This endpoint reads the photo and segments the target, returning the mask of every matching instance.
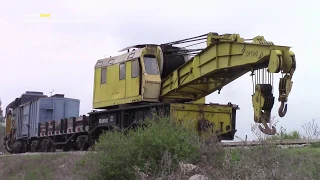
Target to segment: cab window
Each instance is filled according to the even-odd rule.
[[[144,58],[144,62],[146,73],[150,75],[155,75],[159,73],[158,63],[156,57],[153,55],[146,55],[142,58]]]
[[[120,71],[119,78],[120,80],[125,79],[126,75],[126,64],[125,63],[121,63],[119,67],[120,67]]]
[[[131,77],[134,78],[139,76],[140,72],[139,64],[138,59],[134,59],[136,60],[132,60],[131,71]]]
[[[101,84],[107,83],[106,82],[107,76],[106,78],[107,74],[107,70],[105,66],[104,68],[101,69]]]

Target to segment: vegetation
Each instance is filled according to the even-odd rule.
[[[0,153],[4,151],[3,143],[3,139],[5,134],[5,127],[0,124]]]
[[[0,98],[0,123],[4,123],[5,121],[4,122],[5,119],[3,113],[2,106],[2,102]]]
[[[135,131],[130,131],[126,136],[120,133],[115,132],[104,134],[96,145],[96,149],[100,152],[88,154],[78,165],[77,167],[83,175],[90,179],[134,179],[138,177],[141,179],[155,179],[160,177],[162,179],[187,179],[192,175],[197,174],[201,174],[214,179],[318,179],[320,176],[320,144],[312,144],[312,146],[303,148],[279,148],[266,142],[271,140],[290,139],[300,139],[307,138],[297,131],[287,133],[282,127],[280,133],[273,137],[267,136],[263,137],[253,128],[253,132],[258,136],[260,141],[265,141],[267,144],[261,147],[244,148],[222,148],[217,141],[213,138],[205,142],[197,136],[195,132],[182,126],[167,118],[155,118],[147,122],[147,128],[139,128]],[[196,164],[197,168],[187,172],[182,168],[179,162]],[[97,167],[84,171],[84,168],[88,167]],[[315,129],[309,129],[311,132]]]
[[[3,139],[5,134],[5,130],[1,123],[4,123],[4,118],[3,116],[2,103],[0,98],[0,153],[4,151],[3,143]]]
[[[100,179],[133,179],[137,170],[146,174],[160,175],[164,169],[176,169],[179,162],[186,162],[195,163],[200,156],[200,140],[198,134],[194,131],[168,118],[157,118],[155,117],[146,121],[145,125],[129,131],[125,134],[116,131],[103,134],[94,148],[99,153],[90,154],[86,161],[86,165],[91,163],[90,167],[97,167],[95,174],[89,173],[84,173],[84,175],[90,175],[86,178]],[[169,157],[170,161],[170,164],[164,163]]]
[[[303,139],[302,135],[297,131],[293,131],[288,133],[281,131],[281,132],[276,134],[276,135],[265,138],[268,140],[288,140]]]
[[[38,180],[36,179],[43,180],[72,180],[76,179],[83,180],[85,179],[78,178],[77,174],[74,170],[74,162],[82,159],[82,155],[78,154],[38,154],[36,155],[12,156],[6,156],[4,155],[0,156],[0,179],[13,180]]]
[[[252,132],[262,141],[266,142],[264,146],[247,148],[243,147],[235,148],[224,148],[213,138],[205,141],[198,136],[197,132],[182,125],[166,117],[154,117],[147,121],[145,125],[129,131],[124,134],[116,131],[104,133],[95,146],[95,150],[84,155],[74,154],[66,154],[44,155],[0,157],[0,174],[9,179],[96,179],[187,179],[191,176],[197,174],[201,174],[212,179],[219,179],[223,180],[234,179],[305,179],[320,179],[320,143],[315,143],[308,147],[300,148],[279,148],[267,142],[274,140],[285,139],[291,139],[314,138],[318,131],[314,121],[303,126],[309,131],[304,135],[297,131],[287,132],[282,128],[279,133],[274,137],[263,136],[256,131],[254,126]],[[197,166],[189,170],[182,166],[189,163]]]

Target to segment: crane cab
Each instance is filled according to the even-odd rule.
[[[150,45],[118,56],[98,60],[95,66],[94,77],[93,107],[95,109],[103,109],[114,106],[139,102],[158,102],[159,100],[161,84],[161,75],[159,65],[159,60],[161,57],[161,52],[159,47]]]

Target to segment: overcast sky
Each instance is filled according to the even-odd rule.
[[[134,44],[145,43],[162,43],[200,35],[211,31],[221,33],[237,33],[247,39],[261,34],[268,40],[280,45],[286,45],[291,46],[296,55],[297,63],[297,69],[293,78],[293,88],[288,100],[288,114],[283,118],[279,118],[278,130],[280,125],[284,126],[289,131],[296,129],[301,130],[302,124],[320,116],[318,108],[319,92],[319,59],[318,55],[319,49],[320,16],[319,3],[310,0],[306,1],[290,0],[274,1],[257,1],[251,0],[235,1],[215,1],[211,0],[193,1],[179,0],[145,1],[141,0],[131,1],[126,0],[108,1],[104,0],[96,1],[72,0],[42,1],[31,0],[27,1],[1,1],[0,10],[0,97],[3,103],[3,108],[15,98],[28,90],[41,91],[47,94],[54,89],[54,93],[62,93],[69,97],[81,99],[81,115],[91,111],[93,90],[93,70],[97,59],[107,56],[119,55],[118,50]],[[240,105],[240,109],[237,114],[237,135],[243,137],[247,134],[251,136],[251,126],[253,122],[253,109],[251,101],[252,87],[250,75],[247,74],[222,89],[221,94],[213,93],[207,97],[207,102],[220,103],[224,104],[230,102]],[[39,13],[48,13],[52,14],[51,22],[40,22]],[[275,116],[280,103],[276,102],[272,111]],[[278,90],[276,85],[274,95],[277,101],[278,95]],[[279,76],[274,77],[277,84]]]

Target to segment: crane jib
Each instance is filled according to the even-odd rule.
[[[275,129],[270,129],[265,122],[270,123],[270,114],[261,112],[266,108],[270,110],[273,108],[272,91],[268,91],[264,94],[260,92],[262,89],[256,88],[261,84],[269,84],[273,89],[273,73],[282,73],[286,76],[280,79],[279,92],[279,96],[278,100],[282,103],[279,109],[279,116],[283,117],[287,110],[286,102],[292,86],[291,78],[295,70],[295,57],[294,52],[290,51],[290,47],[273,45],[273,43],[264,40],[261,36],[257,36],[251,43],[245,42],[241,39],[239,35],[229,35],[229,41],[226,36],[223,38],[217,38],[216,42],[212,39],[212,43],[208,43],[208,47],[204,49],[196,55],[190,60],[167,76],[162,82],[161,93],[161,98],[168,101],[184,100],[187,101],[194,101],[204,97],[216,91],[220,91],[226,85],[250,71],[256,74],[253,90],[253,103],[255,115],[254,116],[255,122],[262,123],[265,127],[264,133],[269,134],[275,134]],[[218,39],[223,39],[222,42]]]

